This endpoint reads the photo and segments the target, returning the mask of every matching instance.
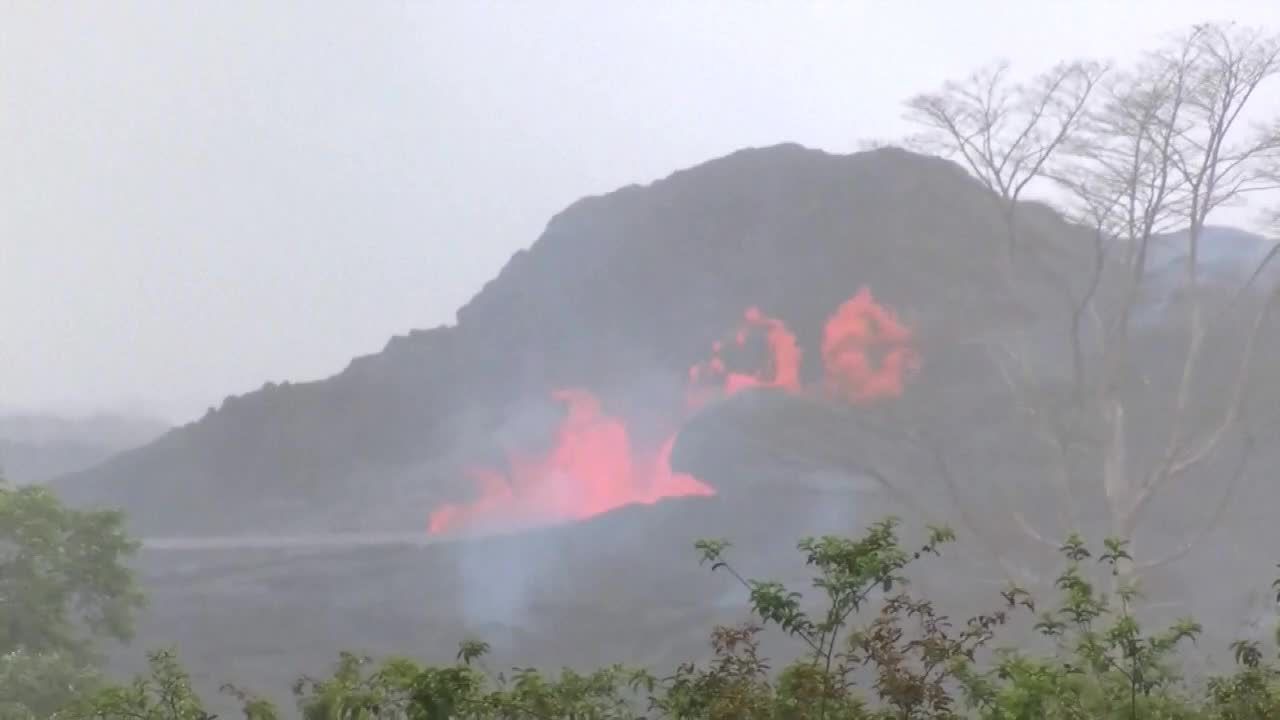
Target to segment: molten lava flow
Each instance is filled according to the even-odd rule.
[[[639,454],[632,445],[625,421],[604,413],[597,398],[583,389],[554,392],[554,397],[568,408],[551,449],[534,456],[511,454],[504,470],[481,468],[469,470],[481,495],[469,505],[444,505],[430,515],[429,533],[436,534],[488,525],[507,529],[585,519],[628,504],[650,504],[667,497],[714,494],[714,489],[689,475],[673,473],[670,467],[674,433],[656,450]],[[827,388],[844,401],[859,403],[901,395],[906,377],[919,366],[910,331],[864,287],[839,308],[825,326],[822,348]],[[685,410],[695,411],[712,401],[751,388],[776,388],[799,393],[801,352],[795,337],[781,321],[750,307],[729,343],[715,341],[710,359],[689,369]],[[750,369],[737,367],[751,339],[761,337],[768,356],[762,367]]]
[[[877,303],[867,288],[862,288],[839,308],[825,326],[822,352],[828,386],[838,397],[856,403],[901,396],[907,376],[919,367],[919,357],[911,346],[912,333],[893,313]]]
[[[470,471],[482,494],[470,505],[445,505],[430,515],[429,533],[436,534],[482,523],[494,523],[506,528],[585,519],[628,504],[650,504],[667,497],[714,494],[714,490],[691,476],[671,472],[669,463],[674,434],[654,452],[639,454],[632,448],[627,427],[617,418],[604,414],[596,397],[581,389],[555,392],[554,397],[567,406],[567,413],[558,429],[554,446],[546,453],[537,457],[510,456],[506,472],[484,468]]]
[[[795,337],[782,321],[763,314],[759,309],[752,307],[745,312],[742,322],[734,335],[734,346],[744,349],[755,333],[762,333],[769,357],[766,367],[750,372],[729,369],[723,357],[724,345],[719,341],[713,344],[713,353],[710,361],[694,366],[690,371],[689,406],[694,409],[704,404],[710,396],[704,383],[714,382],[720,385],[717,389],[725,395],[732,395],[748,388],[771,387],[795,392],[800,390],[800,368],[801,354]]]

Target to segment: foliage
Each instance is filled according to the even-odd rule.
[[[59,720],[113,720],[125,718],[133,720],[213,720],[214,716],[206,711],[202,701],[193,689],[191,679],[172,651],[152,652],[148,657],[150,674],[136,679],[128,685],[104,687],[74,702],[54,716]],[[276,720],[280,715],[271,703],[227,685],[223,690],[241,701],[243,715],[248,720]]]
[[[1056,583],[1058,602],[1042,613],[1027,592],[1013,587],[1003,593],[999,610],[955,625],[929,602],[908,593],[908,566],[940,551],[953,537],[949,530],[936,527],[915,551],[902,548],[894,518],[853,539],[831,536],[801,541],[798,548],[814,573],[812,598],[776,582],[745,579],[728,560],[728,542],[704,540],[697,545],[703,562],[736,578],[745,587],[756,622],[712,630],[710,662],[682,664],[666,678],[617,665],[583,673],[568,669],[553,674],[526,667],[494,675],[482,666],[490,648],[480,641],[463,643],[453,664],[433,667],[404,657],[375,661],[344,652],[327,678],[301,678],[294,687],[299,714],[307,720],[639,720],[739,720],[1082,720],[1086,719],[1251,720],[1280,717],[1280,667],[1256,641],[1235,644],[1236,671],[1193,689],[1183,680],[1177,661],[1179,652],[1195,641],[1200,627],[1187,619],[1155,632],[1147,631],[1132,612],[1138,594],[1120,569],[1129,556],[1124,541],[1108,539],[1097,556],[1076,536],[1060,548],[1066,564]],[[151,654],[149,675],[125,685],[94,688],[97,677],[76,675],[76,665],[59,665],[56,657],[11,653],[0,666],[0,690],[16,687],[36,700],[34,705],[0,704],[2,720],[62,719],[209,720],[209,715],[173,652]],[[998,630],[1024,611],[1050,649],[1040,653],[992,645]],[[772,626],[804,649],[798,660],[776,670],[761,651],[761,632]],[[274,720],[281,715],[271,703],[232,687],[224,687],[250,720]],[[20,689],[50,687],[55,677],[79,685],[83,697],[53,713],[59,699]]]
[[[510,679],[502,676],[493,679],[471,665],[488,651],[482,644],[465,643],[454,666],[429,668],[407,659],[391,659],[370,671],[371,659],[343,653],[330,679],[304,678],[293,688],[303,717],[309,720],[331,720],[338,718],[357,720],[445,720],[451,718],[577,718],[595,720],[635,718],[634,697],[628,692],[654,685],[647,674],[618,667],[605,668],[585,675],[566,669],[557,677],[547,677],[534,669],[517,669]]]
[[[997,720],[1012,720],[1022,718],[1098,718],[1195,717],[1192,700],[1181,693],[1180,676],[1173,662],[1177,651],[1184,642],[1193,642],[1200,629],[1195,622],[1185,619],[1158,633],[1146,634],[1131,611],[1138,593],[1121,574],[1120,566],[1129,559],[1124,541],[1110,539],[1096,561],[1108,569],[1117,591],[1112,595],[1100,592],[1088,578],[1086,563],[1093,555],[1079,538],[1073,536],[1060,548],[1069,563],[1055,583],[1061,595],[1059,606],[1040,615],[1034,628],[1055,644],[1057,652],[1049,657],[1033,658],[1020,651],[1002,650],[994,668],[981,678],[971,678],[968,689],[972,703],[982,708],[981,717]]]
[[[94,635],[126,640],[131,636],[134,613],[143,601],[126,562],[138,546],[124,534],[122,516],[115,512],[74,510],[66,507],[48,490],[34,485],[16,489],[0,486],[0,654],[22,649],[32,653],[66,653],[82,658],[90,655]]]
[[[0,718],[41,717],[95,685],[94,656],[95,639],[106,638],[125,640],[130,638],[134,614],[143,600],[126,561],[138,547],[123,532],[121,515],[111,512],[79,511],[64,507],[49,490],[35,486],[13,489],[0,482]]]
[[[29,720],[47,717],[71,700],[94,689],[102,682],[99,674],[92,668],[66,655],[57,653],[31,653],[24,650],[15,650],[0,656],[0,720]]]
[[[131,684],[104,688],[64,710],[59,716],[71,720],[105,720],[117,718],[134,718],[138,720],[211,720],[211,716],[204,711],[202,703],[192,688],[190,678],[181,666],[172,652],[162,651],[149,655],[150,676],[137,678]]]
[[[811,584],[823,598],[818,612],[804,610],[804,596],[778,583],[744,579],[724,558],[727,541],[702,541],[697,546],[714,570],[725,569],[748,589],[753,610],[765,624],[772,623],[805,643],[809,656],[790,668],[782,704],[804,709],[804,717],[867,717],[863,698],[854,692],[854,678],[860,669],[871,668],[874,694],[898,718],[947,718],[956,716],[952,688],[980,648],[993,639],[993,630],[1008,619],[1004,610],[970,619],[962,631],[955,632],[947,618],[937,614],[931,602],[917,600],[905,591],[889,594],[907,585],[906,566],[928,555],[940,555],[940,546],[955,539],[947,528],[930,528],[927,540],[916,551],[904,551],[897,536],[898,519],[890,518],[872,526],[864,537],[855,539],[831,536],[805,539],[799,545],[808,566],[818,571]],[[850,627],[851,617],[865,608],[876,594],[882,597],[880,612],[867,628],[855,630]],[[1019,596],[1010,594],[1008,603],[1011,608]]]

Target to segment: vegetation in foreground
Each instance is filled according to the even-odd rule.
[[[482,668],[487,647],[481,642],[464,643],[453,666],[427,666],[404,657],[375,662],[343,653],[329,678],[301,678],[293,688],[301,715],[314,720],[577,719],[625,718],[830,720],[980,718],[984,720],[1140,718],[1247,720],[1280,717],[1280,666],[1274,650],[1252,642],[1235,643],[1235,672],[1193,685],[1181,675],[1177,659],[1200,632],[1190,619],[1156,631],[1143,627],[1132,613],[1137,594],[1121,565],[1129,560],[1123,541],[1109,540],[1097,554],[1074,536],[1063,546],[1056,605],[1041,610],[1027,592],[1013,587],[1000,595],[993,610],[956,624],[910,590],[906,569],[954,539],[950,530],[935,527],[914,551],[903,546],[897,520],[887,519],[855,538],[830,536],[803,540],[798,548],[814,574],[810,596],[773,582],[746,579],[730,563],[725,541],[701,541],[697,547],[706,566],[737,578],[749,598],[755,622],[711,631],[712,661],[683,664],[666,676],[623,666],[549,674],[530,668],[493,676]],[[123,685],[110,683],[97,671],[96,638],[126,639],[141,598],[125,562],[137,547],[124,536],[118,514],[69,510],[44,488],[0,489],[0,716],[3,720],[66,719],[197,720],[211,718],[174,653],[153,653],[150,674]],[[777,627],[806,649],[802,658],[776,669],[760,653],[759,632],[766,627]],[[1043,653],[998,645],[999,631],[1018,615],[1034,618],[1036,631],[1051,644]],[[236,687],[222,689],[240,700],[248,720],[280,717],[274,705]]]
[[[1258,88],[1280,74],[1280,38],[1206,24],[1132,71],[1113,73],[1093,63],[1067,63],[1028,85],[1009,85],[1002,66],[911,101],[914,118],[929,130],[922,140],[964,164],[1002,202],[1007,227],[1008,283],[1013,292],[1042,283],[1041,275],[1022,275],[1028,251],[1017,229],[1019,196],[1031,180],[1049,180],[1069,193],[1069,215],[1097,236],[1093,275],[1084,298],[1070,297],[1072,378],[1066,391],[1032,377],[1009,383],[1057,453],[1062,507],[1073,507],[1077,491],[1104,490],[1109,524],[1119,534],[1095,551],[1074,535],[1057,547],[1063,562],[1049,606],[1041,607],[1027,590],[1011,587],[984,613],[956,624],[909,588],[906,569],[955,538],[949,530],[935,527],[916,549],[904,548],[894,519],[875,525],[860,537],[806,538],[798,547],[814,576],[808,597],[778,583],[746,579],[730,564],[723,540],[698,543],[703,562],[740,580],[754,614],[753,624],[712,630],[712,660],[682,665],[666,676],[618,665],[589,672],[521,670],[495,676],[483,669],[484,643],[465,643],[452,666],[427,666],[403,657],[378,662],[343,654],[329,678],[302,678],[294,688],[300,713],[309,720],[582,719],[626,718],[806,720],[923,719],[1039,720],[1114,719],[1260,720],[1280,717],[1280,660],[1273,645],[1238,641],[1233,673],[1192,682],[1178,663],[1201,630],[1191,619],[1152,630],[1134,613],[1139,573],[1184,555],[1212,527],[1252,456],[1247,426],[1236,473],[1221,483],[1206,470],[1206,483],[1223,486],[1223,500],[1201,530],[1168,554],[1136,563],[1127,551],[1143,507],[1182,476],[1207,467],[1225,437],[1245,424],[1259,337],[1280,297],[1274,289],[1251,310],[1227,393],[1231,399],[1212,422],[1194,422],[1196,379],[1217,320],[1236,317],[1230,310],[1280,250],[1263,257],[1246,284],[1211,313],[1196,258],[1212,211],[1280,183],[1280,126],[1273,119],[1252,130],[1239,121]],[[148,675],[121,686],[104,679],[94,645],[102,639],[127,640],[142,597],[125,562],[136,550],[117,513],[72,511],[42,487],[0,488],[0,720],[69,719],[197,720],[210,717],[174,653],[156,652]],[[1134,385],[1131,322],[1148,275],[1148,251],[1159,234],[1188,227],[1183,369],[1169,391],[1168,446],[1147,469],[1133,463],[1131,419],[1154,392],[1115,392]],[[761,654],[760,631],[778,628],[805,650],[800,659],[777,669]],[[1017,618],[1031,618],[1043,650],[1001,641],[1000,634]],[[251,720],[279,717],[277,707],[237,688],[227,687]],[[1109,305],[1098,298],[1104,280],[1119,274],[1119,302]],[[1098,319],[1092,344],[1085,337],[1086,316]],[[1028,525],[1029,537],[1057,546]],[[1100,462],[1073,463],[1076,453]]]

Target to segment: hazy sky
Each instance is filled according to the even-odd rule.
[[[549,2],[262,2],[49,2],[0,0],[0,406],[70,413],[123,409],[186,422],[223,399],[271,381],[316,379],[337,372],[354,356],[378,351],[391,335],[444,323],[519,249],[533,242],[551,215],[577,198],[656,178],[739,148],[792,141],[833,151],[852,151],[863,139],[901,136],[900,101],[1000,56],[1029,71],[1080,55],[1123,58],[1170,32],[1204,19],[1233,19],[1280,28],[1280,2],[1155,1],[885,2]]]

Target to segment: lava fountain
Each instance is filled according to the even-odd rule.
[[[825,325],[822,352],[828,390],[841,399],[856,404],[903,395],[906,379],[919,368],[920,359],[912,344],[912,333],[892,312],[875,301],[869,289],[862,288],[833,314]]]
[[[470,471],[480,490],[480,498],[468,505],[444,505],[429,517],[430,534],[446,533],[465,527],[494,526],[506,529],[585,519],[630,504],[651,504],[667,497],[715,494],[713,489],[692,476],[671,472],[670,461],[675,435],[647,453],[634,449],[626,423],[604,412],[598,399],[584,389],[560,390],[552,395],[567,408],[556,433],[554,445],[545,453],[534,456],[510,455],[505,471],[477,467]]]
[[[631,504],[651,504],[669,497],[714,495],[714,488],[689,475],[672,472],[670,458],[676,435],[674,431],[657,448],[634,448],[626,419],[606,414],[599,399],[587,390],[573,389],[554,392],[552,397],[566,408],[550,449],[533,455],[510,453],[503,469],[475,468],[468,470],[480,494],[471,504],[444,504],[429,516],[428,529],[432,535],[465,529],[512,529],[586,519]],[[907,378],[919,367],[919,358],[912,345],[912,332],[889,310],[877,303],[867,288],[862,288],[838,308],[825,324],[822,345],[824,377],[823,390],[843,401],[860,404],[902,395]],[[689,369],[685,395],[686,415],[717,400],[751,388],[771,388],[790,393],[806,392],[801,379],[801,352],[795,336],[782,321],[753,308],[747,309],[731,339],[714,342],[710,359]],[[754,338],[763,340],[767,358],[759,368],[732,367],[725,353],[731,346],[744,350]],[[677,428],[685,418],[676,418],[670,425]]]

